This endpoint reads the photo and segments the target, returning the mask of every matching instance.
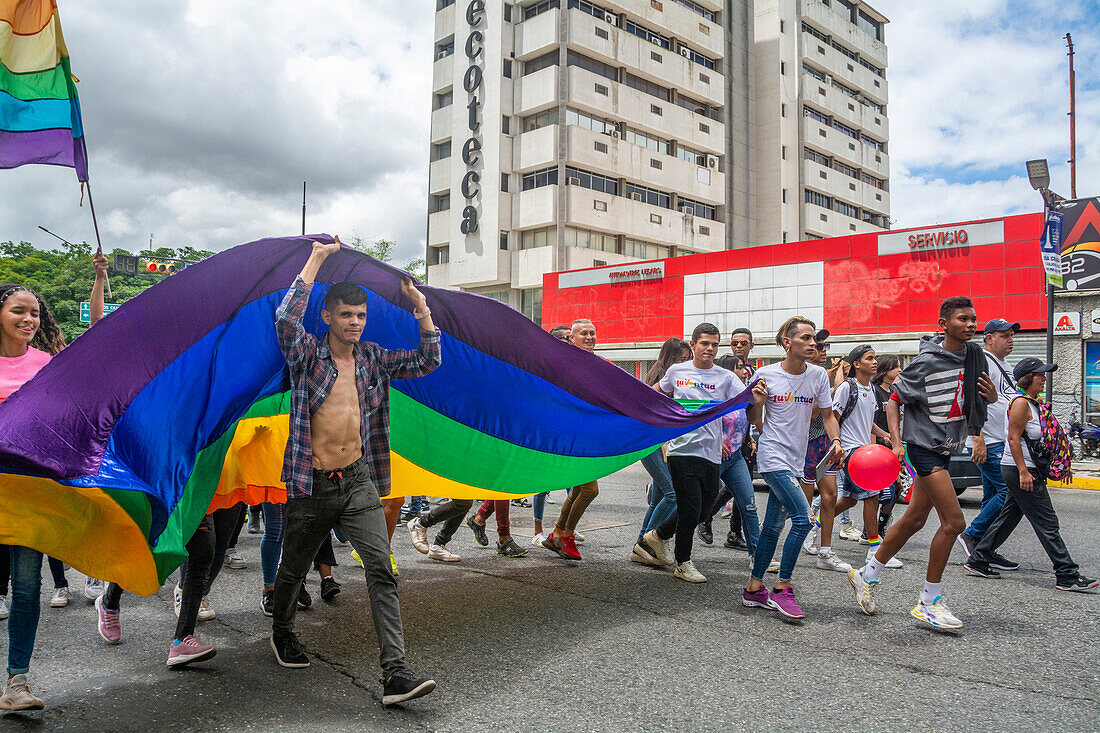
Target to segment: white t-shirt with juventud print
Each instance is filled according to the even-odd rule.
[[[736,396],[744,390],[744,385],[732,372],[716,366],[706,369],[696,368],[691,360],[670,366],[659,384],[660,389],[678,399],[707,401],[712,400],[723,401]],[[722,439],[721,418],[703,425],[689,433],[674,439],[667,444],[667,455],[699,457],[716,464],[722,464]]]
[[[842,448],[847,451],[869,444],[871,440],[871,430],[877,405],[873,384],[869,384],[865,387],[856,380],[857,400],[852,411],[840,426],[840,439]],[[849,380],[845,380],[838,388],[833,397],[833,408],[836,412],[838,419],[849,402],[851,391]]]
[[[809,425],[814,404],[823,409],[832,408],[832,398],[828,374],[822,367],[809,364],[801,375],[788,374],[779,362],[757,370],[753,380],[764,379],[769,390],[764,410],[763,430],[758,445],[758,469],[761,473],[777,471],[791,471],[800,476],[804,467],[807,448]]]

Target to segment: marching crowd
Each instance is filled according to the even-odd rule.
[[[952,296],[940,306],[937,336],[924,338],[908,366],[864,343],[829,363],[829,332],[799,315],[785,321],[774,336],[784,359],[757,369],[750,360],[754,334],[740,327],[729,336],[730,353],[719,357],[724,336],[710,322],[697,325],[688,340],[668,338],[643,381],[677,401],[713,403],[751,394],[747,405],[669,442],[640,461],[651,477],[647,505],[629,560],[658,568],[673,567],[673,578],[696,584],[708,580],[692,560],[695,539],[712,544],[714,518],[730,519],[724,547],[746,552],[748,576],[741,595],[744,606],[778,612],[785,619],[803,619],[792,580],[800,553],[812,555],[814,569],[846,573],[859,612],[875,615],[875,591],[886,569],[902,567],[896,555],[935,510],[939,523],[929,549],[927,573],[911,616],[937,629],[960,629],[964,623],[945,605],[940,585],[954,543],[966,550],[965,573],[989,579],[1020,566],[996,552],[1024,517],[1029,521],[1054,567],[1057,590],[1092,591],[1099,583],[1082,575],[1066,549],[1046,483],[1070,476],[1062,430],[1042,399],[1047,374],[1057,367],[1028,356],[1011,368],[1007,362],[1019,324],[995,317],[982,328],[983,347],[973,343],[979,321],[969,298]],[[366,320],[366,292],[350,282],[331,286],[324,299],[325,336],[312,336],[301,324],[318,269],[341,245],[318,243],[278,309],[276,325],[291,384],[291,426],[282,473],[288,501],[247,508],[249,532],[263,530],[261,611],[272,618],[271,646],[277,663],[292,669],[311,664],[294,631],[295,612],[313,602],[303,583],[312,566],[321,577],[321,599],[330,603],[341,590],[333,575],[333,537],[352,546],[352,556],[363,566],[380,654],[384,706],[432,693],[437,683],[408,669],[391,540],[401,519],[416,550],[439,562],[460,562],[449,544],[464,522],[480,545],[489,545],[486,523],[495,516],[498,554],[515,559],[529,552],[510,533],[510,501],[485,500],[471,516],[472,500],[387,499],[390,492],[388,382],[427,375],[445,358],[425,297],[408,278],[401,285],[421,329],[417,349],[389,351],[361,338]],[[244,567],[235,546],[246,517],[244,505],[209,512],[187,545],[188,556],[174,590],[175,629],[168,647],[167,666],[182,667],[214,657],[216,648],[195,638],[196,621],[215,617],[207,598],[222,566]],[[0,546],[0,617],[8,618],[8,678],[0,698],[0,710],[42,709],[27,679],[39,619],[42,554],[29,548]],[[36,374],[66,344],[42,297],[18,284],[0,284],[0,402]],[[568,489],[552,528],[542,526],[548,494],[533,496],[534,544],[572,562],[580,561],[578,523],[600,491],[596,480]],[[886,446],[902,461],[897,478],[887,487],[862,487],[853,480],[847,461],[859,448],[876,443]],[[983,475],[982,509],[967,527],[948,472],[951,457],[968,452]],[[90,578],[83,592],[95,601],[97,633],[109,644],[121,641],[122,588]],[[553,336],[587,351],[596,349],[596,326],[587,318],[550,330]],[[838,516],[840,537],[869,546],[861,568],[844,563],[831,548]],[[94,258],[93,323],[101,316],[107,258]],[[70,602],[64,565],[50,558],[55,608]],[[755,470],[769,486],[767,507],[758,513],[752,479]],[[894,505],[907,498],[909,505],[893,523]],[[848,516],[857,508],[862,514],[862,531]]]

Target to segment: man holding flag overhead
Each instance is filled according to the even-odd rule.
[[[388,393],[390,380],[420,377],[430,373],[441,363],[440,332],[435,329],[425,298],[407,277],[402,280],[401,291],[414,307],[413,314],[421,327],[418,350],[390,350],[360,339],[367,319],[366,292],[353,282],[338,283],[328,288],[321,316],[329,331],[322,339],[307,332],[302,323],[317,274],[324,260],[341,249],[338,237],[331,245],[315,241],[312,253],[276,313],[276,332],[290,372],[291,390],[290,436],[286,447],[282,476],[287,488],[286,524],[282,560],[275,580],[272,647],[281,666],[295,668],[310,666],[292,629],[299,590],[319,547],[337,522],[363,561],[383,673],[383,705],[395,704],[430,693],[436,686],[434,680],[414,676],[405,665],[403,632],[396,583],[390,565],[389,537],[380,498],[390,492]]]

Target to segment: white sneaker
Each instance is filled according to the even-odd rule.
[[[723,508],[721,514],[722,519],[728,518],[732,515],[733,505],[733,500],[729,500]]]
[[[803,549],[804,553],[814,556],[818,555],[819,551],[819,547],[818,543],[820,534],[820,527],[814,526],[810,533],[807,536],[803,544]]]
[[[105,589],[103,581],[98,579],[88,577],[85,582],[84,593],[85,597],[90,601],[93,601],[103,595]]]
[[[855,527],[854,523],[849,523],[841,525],[840,536],[841,537],[846,540],[858,542],[862,535],[862,531]]]
[[[674,577],[678,578],[685,581],[693,583],[702,583],[707,581],[706,577],[698,571],[691,560],[677,564],[674,573]]]
[[[851,585],[856,595],[856,601],[862,612],[867,615],[874,615],[876,611],[875,603],[872,597],[873,586],[877,585],[877,581],[873,585],[863,580],[862,569],[852,569],[847,574]]]
[[[543,547],[542,543],[547,537],[546,533],[540,532],[532,537],[531,544],[536,547]]]
[[[460,556],[448,550],[445,546],[437,545],[431,545],[427,553],[428,558],[439,561],[452,563],[460,561]]]
[[[675,564],[667,542],[658,537],[655,530],[650,530],[643,535],[643,542],[651,549],[658,559],[668,567]]]
[[[770,561],[768,566],[766,570],[767,573],[778,573],[780,566],[780,562],[774,559]],[[754,557],[749,555],[749,562],[748,564],[750,571],[754,569]]]
[[[933,603],[927,604],[919,602],[911,611],[911,616],[923,621],[936,628],[953,630],[963,628],[963,623],[944,604],[941,596],[937,596]]]
[[[0,620],[7,619],[10,614],[10,608],[8,598],[5,596],[0,596]]]
[[[846,573],[852,570],[852,566],[841,560],[831,549],[828,554],[819,554],[815,563],[815,567],[819,569]]]
[[[50,602],[50,608],[60,608],[65,607],[69,604],[70,596],[69,588],[67,586],[63,587],[55,588],[55,592]]]
[[[898,569],[903,567],[903,563],[895,557],[893,557],[883,565],[885,568],[894,569]],[[866,558],[865,564],[869,563],[875,556],[877,549],[873,548],[868,550]]]
[[[197,616],[197,621],[209,621],[216,618],[216,614],[214,610],[210,608],[207,596],[203,596]]]
[[[234,547],[226,550],[224,561],[225,565],[232,569],[243,569],[247,568],[247,564],[240,555],[237,549]]]
[[[177,619],[179,618],[182,601],[182,590],[181,586],[177,584],[174,588],[173,593],[173,606],[174,614]]]
[[[427,530],[421,524],[418,518],[415,517],[406,524],[413,545],[421,554],[429,554],[429,548],[427,540]]]

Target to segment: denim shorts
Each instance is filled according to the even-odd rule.
[[[831,448],[831,441],[827,435],[823,435],[808,442],[806,457],[802,479],[804,483],[816,483],[816,476],[817,466]],[[826,471],[826,475],[837,475],[838,470],[834,467]]]
[[[948,469],[950,461],[950,455],[942,455],[916,445],[908,444],[907,449],[909,461],[918,476],[925,477],[929,475],[937,468]]]
[[[846,452],[845,468],[839,472],[837,482],[837,497],[845,497],[860,501],[871,498],[878,498],[883,493],[880,491],[873,491],[865,490],[858,486],[851,478],[848,472],[847,461],[856,449],[852,449]]]

